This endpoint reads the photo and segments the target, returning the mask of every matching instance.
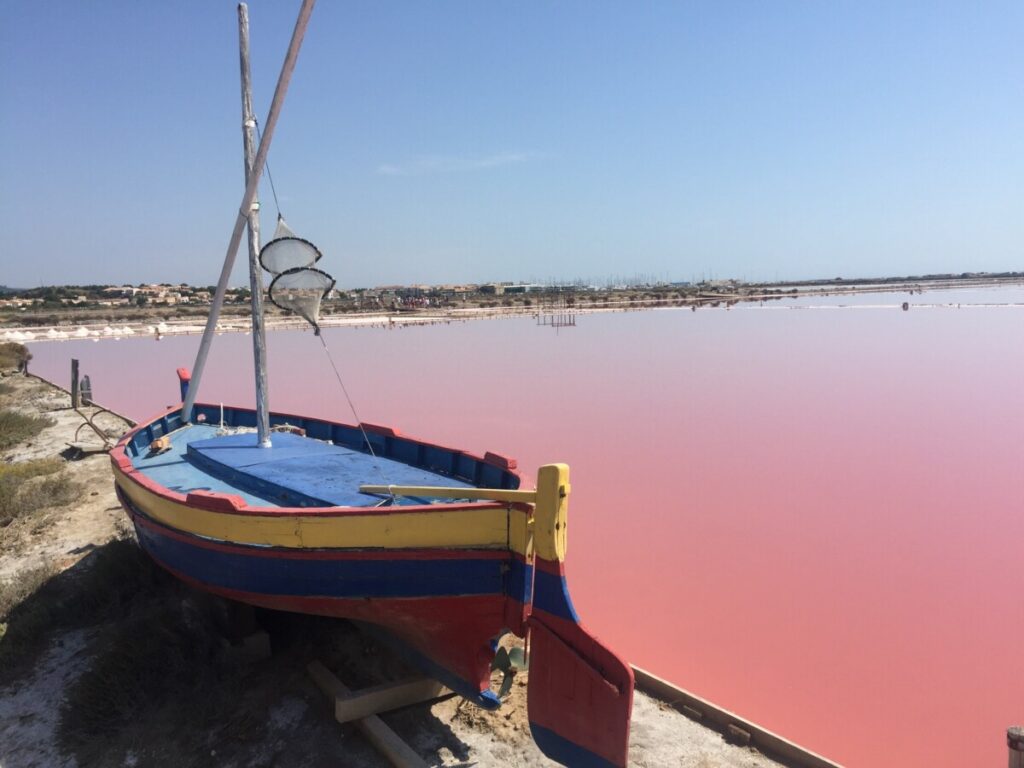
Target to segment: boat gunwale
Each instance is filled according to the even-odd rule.
[[[216,513],[256,517],[308,517],[381,516],[412,513],[441,513],[461,511],[488,511],[498,509],[516,509],[529,512],[531,505],[523,502],[471,502],[377,507],[371,506],[290,507],[278,506],[265,507],[249,505],[242,496],[228,493],[198,490],[185,493],[172,490],[147,476],[145,472],[133,464],[128,453],[128,446],[138,433],[182,410],[182,404],[171,406],[154,416],[140,422],[122,436],[110,452],[111,461],[115,476],[120,475],[159,497],[174,502]],[[489,452],[482,456],[415,438],[388,427],[363,422],[362,427],[368,431],[386,437],[395,437],[421,445],[461,455],[475,461],[496,467],[522,481],[515,461]],[[311,418],[289,413],[271,412],[271,416],[307,421]],[[360,427],[326,419],[315,419],[326,424],[354,429]],[[225,408],[238,412],[255,412],[245,407],[229,406]],[[196,403],[194,407],[219,408],[220,404]]]
[[[303,560],[331,560],[344,559],[375,560],[464,560],[468,559],[505,561],[512,558],[530,567],[535,567],[522,553],[505,548],[487,547],[457,547],[423,546],[400,548],[362,547],[289,547],[219,539],[177,528],[148,514],[117,488],[119,501],[133,523],[155,531],[160,535],[197,547],[252,557]]]

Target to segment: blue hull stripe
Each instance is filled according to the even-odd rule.
[[[407,598],[467,595],[505,594],[505,582],[517,583],[514,572],[523,570],[523,566],[514,559],[458,559],[420,560],[306,559],[277,556],[261,556],[257,547],[251,555],[212,549],[162,535],[148,526],[135,525],[140,542],[149,553],[172,569],[211,586],[260,594],[314,597],[363,598],[398,597]]]
[[[579,622],[578,616],[572,604],[566,581],[563,577],[546,572],[539,568],[535,568],[533,603],[534,608],[538,609],[573,622]]]
[[[532,735],[536,744],[546,756],[564,765],[574,768],[618,768],[617,765],[595,754],[549,729],[531,722],[530,727]]]

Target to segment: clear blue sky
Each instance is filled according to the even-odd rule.
[[[318,243],[341,287],[394,283],[593,278],[641,273],[674,280],[705,276],[768,279],[1024,269],[1024,5],[1018,0],[985,3],[899,2],[386,2],[322,0],[316,9],[269,159],[286,218],[296,231]],[[215,282],[242,189],[236,14],[233,2],[45,2],[5,0],[0,28],[0,283],[18,286],[87,282]],[[299,3],[257,0],[250,4],[257,109],[264,116]],[[272,226],[273,203],[263,184],[265,223]],[[233,283],[245,281],[241,257]]]

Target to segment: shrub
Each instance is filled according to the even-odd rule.
[[[25,346],[20,344],[9,342],[0,343],[0,370],[20,370],[25,363],[32,358],[31,354]]]
[[[45,428],[54,424],[52,420],[46,417],[32,416],[8,409],[0,409],[0,450],[11,448],[36,436]]]
[[[70,569],[59,573],[51,566],[23,572],[10,582],[0,582],[0,684],[6,684],[25,671],[43,650],[56,632],[86,626],[129,615],[135,606],[150,603],[159,592],[163,576],[132,540],[114,540],[95,551]]]
[[[8,525],[18,516],[31,513],[45,507],[66,505],[75,499],[80,488],[62,471],[63,465],[59,459],[41,459],[0,465],[0,528]]]

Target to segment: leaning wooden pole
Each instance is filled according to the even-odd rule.
[[[260,447],[271,447],[269,419],[267,369],[266,358],[266,338],[264,320],[262,271],[259,262],[260,234],[259,201],[253,200],[248,218],[249,273],[250,281],[253,349],[254,361],[258,443]],[[247,5],[239,2],[238,9],[242,110],[242,125],[246,184],[250,179],[256,151],[255,145],[256,123],[252,107],[252,95],[249,53],[249,22]]]
[[[192,372],[182,411],[183,421],[191,422],[193,409],[226,290],[227,284],[249,215],[279,115],[297,59],[304,35],[316,0],[303,0],[285,59],[279,77],[262,136],[239,209],[210,311]]]

